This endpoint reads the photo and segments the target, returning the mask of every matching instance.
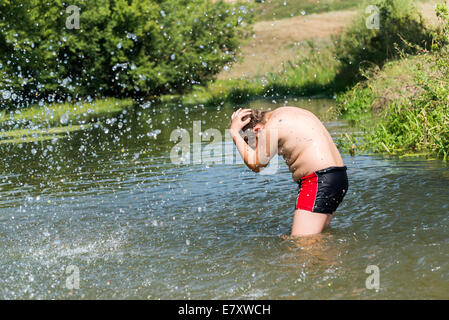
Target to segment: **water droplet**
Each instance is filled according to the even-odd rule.
[[[4,90],[2,93],[3,100],[4,98],[5,100],[10,98],[11,94],[11,92],[7,90]]]
[[[64,125],[68,123],[69,118],[67,114],[68,113],[64,113],[61,117],[60,119],[60,123]]]

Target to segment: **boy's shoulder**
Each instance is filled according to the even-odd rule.
[[[290,120],[293,118],[301,117],[304,113],[308,113],[308,111],[304,109],[297,107],[288,106],[284,106],[278,108],[274,110],[270,119],[270,121],[274,123],[273,124],[284,121],[285,120]]]

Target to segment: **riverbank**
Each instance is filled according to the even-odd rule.
[[[136,103],[131,99],[121,99],[108,98],[100,100],[95,100],[91,102],[64,103],[62,104],[51,104],[44,106],[35,105],[28,108],[8,112],[4,111],[0,112],[0,144],[11,144],[27,142],[36,142],[51,139],[54,135],[67,134],[75,131],[82,130],[88,127],[99,118],[108,116],[132,107]]]
[[[360,0],[323,0],[319,1],[315,0],[291,0],[287,1],[283,0],[268,0],[255,5],[255,15],[258,21],[270,21],[277,20],[299,16],[335,11],[340,11],[355,8],[360,5]]]
[[[436,10],[441,22],[439,29],[435,29],[433,37],[431,50],[420,49],[416,55],[403,54],[400,59],[388,62],[381,68],[370,68],[365,71],[366,80],[360,82],[351,89],[344,93],[339,95],[336,107],[342,117],[353,122],[363,132],[357,136],[346,135],[348,142],[344,145],[351,146],[352,151],[357,148],[361,151],[407,156],[424,155],[428,157],[437,157],[447,161],[449,157],[449,94],[449,14],[447,6],[441,3]]]
[[[336,77],[341,65],[335,54],[336,37],[349,28],[355,19],[361,19],[365,20],[366,16],[363,10],[347,10],[301,15],[290,18],[272,21],[260,21],[260,17],[253,27],[253,36],[243,42],[238,62],[224,68],[215,81],[204,87],[196,87],[192,93],[177,98],[188,104],[197,103],[203,104],[232,103],[243,103],[254,98],[279,98],[291,96],[325,96],[332,97],[345,88],[346,84]],[[439,23],[435,11],[435,1],[417,1],[416,4],[429,30]]]
[[[34,105],[28,108],[11,112],[5,111],[0,112],[0,123],[5,123],[9,121],[16,123],[31,121],[35,124],[46,124],[50,126],[61,124],[82,123],[83,121],[87,121],[95,115],[100,115],[118,112],[128,107],[131,107],[134,103],[132,99],[124,99],[107,98],[103,99],[100,99],[89,102],[62,103],[50,104],[47,106]]]
[[[353,4],[351,8],[346,10],[340,10],[333,7],[325,12],[316,13],[305,11],[304,15],[300,14],[293,17],[264,20],[256,6],[255,22],[252,26],[252,36],[243,41],[237,63],[229,65],[222,70],[217,77],[219,80],[242,79],[251,80],[264,77],[270,74],[283,75],[290,66],[309,62],[305,59],[310,55],[310,46],[314,47],[316,53],[320,54],[330,48],[335,44],[333,37],[343,32],[352,22],[356,18],[361,15],[366,17],[362,3],[358,0],[357,4]],[[435,13],[435,0],[416,1],[417,7],[428,24],[433,25],[437,24],[438,20]],[[271,1],[270,5],[274,5],[271,10],[285,8],[276,1]],[[299,12],[302,5],[307,5],[310,1],[301,1],[296,10],[290,10],[290,12]],[[335,5],[349,1],[320,1],[321,5],[330,2]],[[279,3],[287,3],[287,7],[291,5],[291,1],[279,1]],[[320,61],[328,60],[328,57],[322,57]],[[317,69],[317,74],[323,70]]]
[[[440,52],[423,54],[388,63],[384,69],[373,75],[371,79],[356,86],[345,94],[339,96],[337,100],[337,108],[342,116],[351,121],[363,130],[363,134],[356,136],[345,136],[350,142],[345,145],[350,146],[356,145],[360,152],[370,151],[377,153],[384,153],[398,155],[417,155],[436,156],[447,161],[449,157],[449,95],[449,57],[448,48]]]
[[[438,109],[427,122],[438,121],[432,126],[426,125],[411,129],[412,119],[422,120],[426,107],[425,88],[437,86],[435,79],[441,79],[441,74],[435,74],[430,65],[437,59],[437,53],[409,56],[386,64],[384,68],[371,70],[370,79],[358,84],[347,92],[342,92],[335,80],[341,63],[335,56],[333,36],[340,34],[355,17],[360,18],[355,10],[348,10],[300,16],[274,21],[259,21],[254,26],[254,35],[243,44],[239,63],[224,68],[216,81],[211,81],[207,87],[194,87],[193,91],[184,95],[165,95],[155,98],[151,103],[174,104],[181,104],[186,107],[201,105],[240,104],[259,98],[288,99],[288,97],[309,96],[337,97],[337,109],[344,118],[349,120],[363,131],[363,138],[345,134],[346,143],[341,144],[352,153],[356,148],[361,152],[368,151],[393,154],[421,153],[435,155],[447,159],[448,142],[444,138],[445,115],[447,111],[445,104],[438,105]],[[47,128],[63,126],[67,124],[76,125],[84,124],[102,114],[112,114],[135,104],[132,100],[105,99],[87,103],[69,104],[56,104],[43,107],[36,106],[11,113],[0,113],[0,123],[3,132],[14,130],[2,136],[10,138],[24,133],[23,128],[34,129],[35,124]],[[436,20],[434,3],[427,1],[419,5],[428,24],[434,24]],[[402,128],[395,128],[391,123],[397,123],[397,113],[403,114],[404,109],[408,117],[400,119]],[[423,108],[407,108],[411,103]],[[2,143],[15,140],[2,139]]]

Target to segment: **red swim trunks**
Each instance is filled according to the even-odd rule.
[[[298,182],[300,189],[296,204],[296,209],[299,209],[313,212],[331,214],[334,212],[342,201],[348,189],[348,180],[346,170],[347,170],[346,165],[342,167],[331,167],[317,171],[300,179]]]

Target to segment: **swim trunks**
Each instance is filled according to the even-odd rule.
[[[341,167],[331,167],[317,171],[300,179],[298,182],[300,189],[296,204],[296,209],[299,209],[313,212],[331,214],[334,212],[342,201],[348,189],[347,166]]]

